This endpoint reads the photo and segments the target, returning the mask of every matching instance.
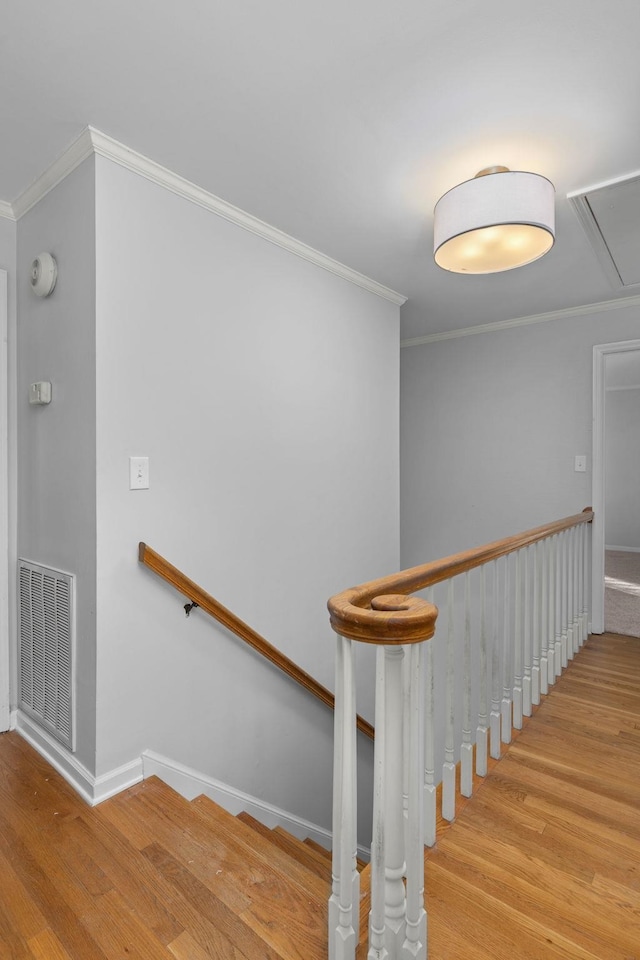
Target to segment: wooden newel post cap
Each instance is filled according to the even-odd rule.
[[[369,597],[356,587],[330,598],[328,604],[331,624],[335,632],[345,637],[368,643],[388,645],[417,643],[431,638],[434,634],[438,610],[434,605],[420,598],[401,594],[387,594]]]

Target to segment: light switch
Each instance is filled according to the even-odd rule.
[[[129,457],[130,471],[130,490],[149,489],[149,457]]]
[[[586,472],[586,455],[575,455],[575,461],[574,472]]]

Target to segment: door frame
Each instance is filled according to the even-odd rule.
[[[592,574],[591,633],[604,633],[604,619],[605,501],[605,459],[604,455],[605,435],[606,361],[607,356],[618,353],[640,351],[640,339],[593,346],[593,436],[592,459],[592,504],[594,512],[592,535]]]
[[[10,687],[9,612],[9,506],[8,487],[9,479],[8,456],[8,355],[7,345],[8,323],[7,282],[7,271],[0,269],[0,732],[8,730],[10,725]]]

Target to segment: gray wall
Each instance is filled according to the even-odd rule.
[[[1,385],[6,392],[7,419],[8,488],[7,492],[8,506],[8,586],[8,637],[15,636],[16,608],[13,573],[15,569],[16,547],[16,406],[15,402],[16,384],[16,222],[0,217],[0,269],[7,272],[7,382]],[[8,651],[10,660],[8,673],[2,679],[3,686],[0,692],[4,702],[0,703],[1,729],[8,724],[9,713],[15,706],[15,686],[16,668],[15,645],[10,643]],[[0,670],[5,671],[7,666],[3,655]],[[6,684],[10,676],[8,691]]]
[[[607,546],[640,549],[640,389],[607,390],[605,401],[605,536]]]
[[[326,610],[326,598],[349,585],[396,569],[399,561],[398,512],[399,321],[398,308],[102,158],[97,158],[97,324],[98,774],[110,770],[150,748],[326,827],[330,821],[332,716],[198,610],[186,620],[180,596],[137,563],[137,543],[143,539],[328,687],[333,687],[334,647]],[[128,490],[128,457],[150,456],[150,490]],[[371,656],[363,654],[360,709],[370,713],[373,683]]]
[[[591,503],[592,390],[593,345],[637,338],[640,327],[640,309],[628,308],[456,338],[401,350],[401,537],[403,566],[417,564],[496,539],[578,511]],[[574,455],[587,454],[587,473],[574,473]]]
[[[95,616],[96,612],[95,401],[95,255],[94,162],[90,157],[19,220],[17,244],[18,362],[17,388],[18,466],[18,555],[77,575],[77,698],[78,710],[77,757],[92,773],[95,768]],[[29,287],[29,268],[34,257],[47,250],[58,260],[58,283],[50,298],[38,299]],[[46,407],[33,407],[28,404],[28,385],[37,380],[51,380],[54,400]]]

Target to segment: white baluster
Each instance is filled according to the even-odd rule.
[[[548,695],[548,672],[549,668],[548,647],[549,640],[547,631],[548,581],[547,558],[546,541],[539,541],[538,547],[540,570],[540,614],[539,618],[540,638],[540,695]]]
[[[556,676],[555,667],[555,631],[554,627],[555,593],[554,559],[553,538],[548,538],[543,542],[547,558],[547,609],[544,618],[544,628],[547,634],[548,654],[548,671],[547,680],[548,686],[554,685]]]
[[[373,796],[373,833],[371,849],[371,907],[369,917],[369,941],[368,960],[387,960],[388,954],[385,942],[385,868],[386,846],[385,821],[385,775],[386,731],[385,674],[385,648],[380,646],[376,652],[376,686]]]
[[[532,603],[532,704],[536,705],[540,704],[540,576],[539,553],[539,546],[537,542],[532,546],[533,556],[533,580]]]
[[[524,610],[523,617],[524,663],[523,686],[523,716],[531,716],[532,710],[532,648],[530,598],[531,590],[529,566],[530,546],[523,549],[523,606]]]
[[[580,567],[581,559],[580,536],[581,528],[575,526],[572,531],[573,553],[573,595],[572,614],[574,646],[574,653],[578,652],[582,643],[580,615],[581,611],[580,594],[580,585],[581,571]]]
[[[359,875],[355,865],[356,832],[355,812],[356,806],[356,756],[355,747],[356,713],[352,640],[338,635],[336,653],[334,779],[333,821],[332,890],[329,902],[329,960],[354,960],[357,942],[359,901]]]
[[[402,803],[404,838],[404,849],[407,850],[407,842],[409,799],[410,762],[409,753],[409,730],[411,722],[409,700],[410,684],[411,680],[410,673],[410,659],[407,655],[408,651],[405,647],[402,667],[403,671],[403,703],[402,756]]]
[[[568,588],[568,566],[567,551],[566,532],[559,533],[560,547],[561,571],[561,587],[560,598],[561,620],[561,655],[562,669],[566,669],[568,662],[568,614],[567,610]]]
[[[445,696],[446,711],[445,726],[445,758],[443,766],[442,791],[442,817],[451,822],[455,817],[455,795],[456,773],[454,757],[455,688],[455,643],[454,620],[454,591],[453,580],[449,580],[447,596],[448,617],[446,683]]]
[[[584,581],[585,559],[584,545],[585,529],[586,524],[581,524],[578,530],[578,595],[577,602],[578,624],[579,645],[582,646],[586,638],[586,632],[584,620]]]
[[[562,672],[562,637],[561,614],[562,566],[562,559],[560,535],[556,533],[553,537],[554,569],[554,619],[555,647],[554,664],[556,677],[560,676]]]
[[[492,563],[493,571],[492,621],[492,692],[490,722],[490,751],[492,759],[500,759],[501,754],[500,731],[500,704],[501,670],[499,630],[499,586],[498,563],[495,559]]]
[[[482,777],[486,776],[488,767],[488,704],[487,671],[487,634],[486,611],[486,568],[484,564],[480,570],[480,589],[481,599],[480,622],[480,684],[478,718],[478,723],[476,731],[476,774]]]
[[[503,642],[502,647],[503,669],[503,695],[501,703],[501,738],[503,743],[510,743],[512,736],[512,674],[511,655],[512,643],[510,617],[510,592],[509,555],[504,557],[504,585],[503,608]]]
[[[522,592],[523,588],[522,577],[521,552],[517,550],[515,558],[515,593],[514,654],[513,716],[513,724],[516,729],[522,729],[523,721],[523,648],[522,625]]]
[[[437,815],[435,773],[435,712],[434,689],[434,639],[425,644],[424,656],[426,677],[425,684],[425,728],[424,795],[424,841],[427,846],[433,846],[436,841],[436,827]],[[433,603],[433,588],[429,588],[427,595],[428,602]]]
[[[402,776],[403,690],[403,665],[404,651],[401,646],[386,646],[385,650],[385,781],[384,786],[385,804],[385,945],[391,960],[400,956],[400,949],[405,940],[406,897],[403,879],[405,872],[404,841],[404,820],[402,804]]]
[[[471,736],[471,709],[472,687],[471,664],[471,622],[470,575],[468,571],[464,575],[464,592],[465,620],[463,666],[464,671],[463,690],[463,720],[461,754],[461,779],[460,791],[463,797],[471,797],[473,790],[473,748]]]
[[[423,728],[422,667],[422,654],[425,643],[411,645],[407,659],[409,663],[409,681],[408,692],[409,712],[408,748],[409,770],[409,797],[406,838],[406,918],[405,937],[400,956],[405,960],[427,960],[427,916],[424,907],[424,858],[423,841],[424,831],[421,792],[421,733]],[[430,647],[430,640],[425,645]]]
[[[574,583],[574,559],[573,538],[574,528],[565,531],[567,556],[567,654],[568,660],[573,660],[575,651],[573,613]]]
[[[584,524],[582,528],[583,530],[583,596],[582,609],[583,625],[582,629],[583,643],[588,638],[590,596],[589,585],[591,568],[590,555],[591,525]]]

